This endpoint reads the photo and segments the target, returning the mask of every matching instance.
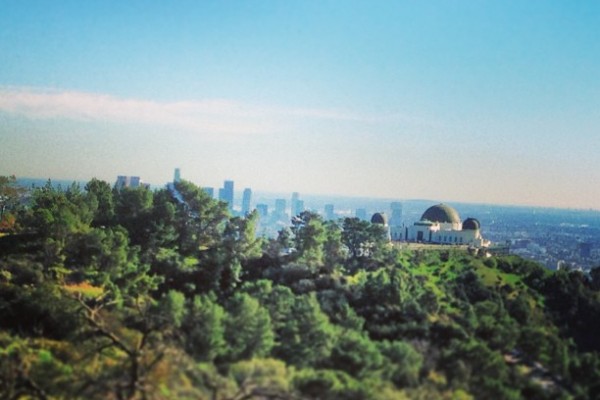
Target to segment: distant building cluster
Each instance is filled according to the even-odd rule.
[[[140,176],[125,176],[121,175],[117,177],[117,181],[116,179],[115,187],[118,189],[126,188],[149,187],[149,184],[142,182]]]
[[[291,215],[294,216],[298,215],[301,213],[305,210],[304,201],[299,198],[299,194],[298,192],[294,192],[293,194],[292,192],[291,207]]]
[[[260,218],[258,232],[261,236],[270,237],[276,237],[279,231],[289,227],[293,217],[298,215],[305,211],[304,201],[300,199],[300,196],[298,192],[293,192],[291,198],[290,206],[288,207],[287,199],[279,198],[274,199],[274,207],[271,211],[267,203],[260,203],[255,206]]]
[[[544,210],[540,212],[537,208],[493,206],[483,209],[472,206],[467,207],[485,214],[487,240],[482,237],[480,220],[469,218],[462,221],[459,214],[453,207],[443,204],[431,206],[422,214],[420,210],[425,207],[422,200],[409,200],[405,202],[392,202],[386,207],[378,199],[354,199],[350,202],[345,198],[339,198],[340,204],[330,198],[309,198],[310,209],[297,191],[292,193],[290,202],[283,198],[270,198],[260,197],[255,201],[250,187],[243,190],[237,204],[235,204],[234,180],[225,180],[216,197],[221,201],[226,202],[231,213],[238,216],[244,216],[256,210],[259,217],[257,232],[259,236],[275,238],[281,229],[289,228],[292,218],[306,210],[319,213],[327,221],[338,221],[343,218],[352,217],[384,226],[389,240],[395,242],[436,244],[443,245],[462,245],[484,249],[495,254],[514,254],[540,262],[550,269],[564,269],[588,271],[594,267],[600,267],[600,219],[592,211],[578,210]],[[150,187],[138,176],[119,175],[115,183],[115,189]],[[174,184],[181,180],[181,169],[175,168],[173,181],[166,185],[177,201],[183,201]],[[211,198],[215,198],[215,190],[210,187],[201,187]],[[386,211],[370,213],[382,209]]]
[[[392,241],[397,241],[452,245],[466,245],[480,248],[489,246],[490,242],[481,236],[480,223],[477,219],[471,218],[461,221],[459,214],[455,209],[445,204],[440,204],[429,207],[422,215],[420,220],[411,225],[406,225],[403,220],[403,208],[401,202],[390,202],[390,217],[384,212],[377,212],[371,216],[371,223],[383,225],[386,230],[388,239]],[[275,237],[280,230],[289,227],[292,218],[305,211],[305,204],[298,192],[292,193],[289,208],[286,199],[278,198],[274,200],[274,206],[271,211],[268,204],[258,203],[253,208],[253,194],[251,188],[245,188],[242,193],[241,203],[234,207],[235,196],[233,180],[225,180],[222,188],[218,188],[218,199],[227,204],[229,210],[233,215],[246,216],[255,209],[259,216],[258,235],[270,237]],[[138,176],[117,176],[116,189],[146,186]],[[348,215],[347,211],[343,209],[339,215],[333,203],[328,203],[323,205],[321,214],[326,221],[334,221]],[[178,193],[174,185],[181,180],[181,169],[175,168],[173,181],[166,186],[177,198]],[[367,210],[363,208],[357,208],[354,214],[356,218],[367,221]],[[214,189],[209,187],[203,188],[210,197],[214,198]],[[589,246],[581,245],[581,253],[586,255],[590,252]]]
[[[218,195],[219,200],[224,202],[228,204],[229,211],[233,211],[234,191],[234,182],[230,180],[226,180],[224,183],[224,187],[219,189],[219,197]]]

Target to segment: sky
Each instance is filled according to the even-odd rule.
[[[202,186],[219,187],[225,179],[234,179],[237,189],[391,198],[600,209],[600,1],[458,1],[351,1],[110,1],[58,1],[0,0],[0,175],[13,174],[22,177],[86,180],[96,177],[113,183],[118,175],[136,175],[155,185],[172,180],[174,167],[181,168],[182,177]]]

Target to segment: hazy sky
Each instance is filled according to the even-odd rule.
[[[247,186],[260,190],[514,204],[600,208],[600,1],[576,1],[348,1],[56,1],[0,0],[0,174],[87,180],[95,176],[113,182],[118,174],[137,175],[157,185],[171,179],[174,167],[181,167],[183,177],[203,186],[220,186],[225,178],[235,180],[237,189]]]

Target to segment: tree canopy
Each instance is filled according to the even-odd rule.
[[[276,240],[256,236],[257,215],[231,216],[225,205],[209,197],[203,189],[185,180],[165,189],[130,188],[112,189],[108,183],[93,178],[82,188],[75,184],[63,189],[48,184],[28,191],[18,188],[14,177],[1,177],[0,184],[4,216],[11,215],[10,229],[3,229],[0,244],[0,397],[10,399],[175,399],[196,398],[227,399],[400,399],[407,398],[582,399],[600,396],[600,324],[599,273],[555,272],[517,256],[479,257],[456,250],[403,250],[390,244],[380,226],[352,218],[325,222],[317,213],[305,212],[293,218]]]

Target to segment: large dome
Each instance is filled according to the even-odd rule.
[[[460,217],[457,211],[453,208],[447,205],[443,204],[438,204],[427,209],[424,213],[421,218],[422,222],[424,220],[434,222],[443,223],[460,224]]]

